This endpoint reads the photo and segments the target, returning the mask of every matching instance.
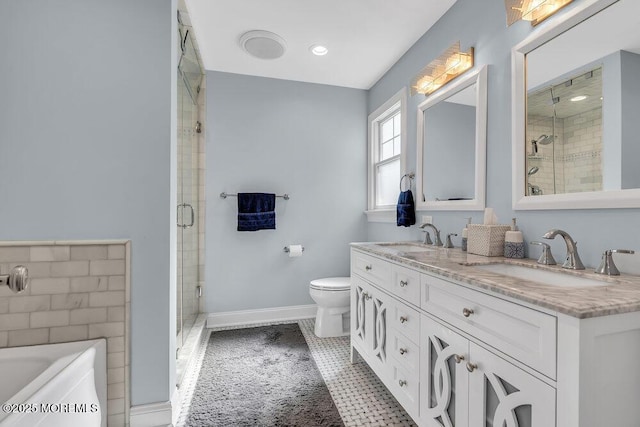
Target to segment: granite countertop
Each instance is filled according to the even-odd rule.
[[[579,271],[564,269],[559,265],[553,266],[538,265],[533,259],[511,259],[500,257],[486,257],[466,253],[457,248],[449,249],[427,246],[414,242],[386,242],[382,243],[351,243],[353,248],[397,262],[423,271],[427,273],[432,273],[467,284],[559,312],[577,318],[588,318],[629,312],[640,311],[640,276],[630,275],[622,273],[618,276],[608,276],[594,273],[592,268]],[[576,276],[607,283],[603,286],[587,287],[575,287],[555,286],[491,272],[474,266],[497,263],[519,265]],[[419,251],[424,248],[431,249],[427,251]]]

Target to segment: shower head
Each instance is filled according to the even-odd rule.
[[[547,145],[551,144],[553,141],[554,137],[549,135],[545,135],[543,134],[535,140],[536,144]]]
[[[528,171],[527,175],[530,176],[534,175],[535,174],[539,171],[539,167],[535,166],[532,166]]]

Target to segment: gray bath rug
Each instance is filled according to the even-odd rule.
[[[194,393],[186,425],[194,427],[207,426],[240,426],[343,427],[343,423],[321,375],[311,355],[307,344],[297,324],[286,324],[212,332],[210,338]]]

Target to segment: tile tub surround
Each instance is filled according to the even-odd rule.
[[[129,403],[129,370],[130,242],[123,240],[92,241],[48,241],[0,242],[0,274],[8,274],[14,265],[24,265],[28,268],[31,281],[26,291],[16,294],[5,286],[0,287],[0,347],[11,347],[85,340],[103,337],[107,339],[107,409],[109,426],[123,426],[128,419]]]
[[[449,249],[428,247],[436,250],[425,252],[413,252],[407,253],[396,250],[391,246],[380,245],[375,243],[352,243],[351,247],[430,273],[434,273],[465,284],[484,289],[577,318],[588,318],[640,311],[640,276],[622,274],[616,277],[612,277],[593,273],[593,268],[577,271],[564,269],[560,266],[544,266],[531,259],[511,259],[500,257],[486,257],[462,252],[459,248]],[[475,265],[500,263],[521,265],[578,276],[611,283],[611,286],[584,288],[556,287],[522,279],[517,279],[472,267]],[[417,242],[406,242],[412,244]]]

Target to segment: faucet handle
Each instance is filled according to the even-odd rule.
[[[599,266],[595,271],[595,273],[608,275],[611,276],[615,276],[620,275],[620,272],[615,264],[613,260],[612,254],[615,253],[629,254],[633,254],[636,252],[632,250],[620,249],[613,249],[604,251],[602,256],[602,260]]]
[[[533,245],[539,245],[543,247],[542,253],[537,261],[538,264],[547,265],[556,265],[556,262],[553,256],[549,245],[543,242],[537,241],[531,241],[530,244]]]
[[[433,243],[431,239],[431,237],[429,231],[424,229],[421,231],[425,233],[424,241],[422,242],[426,245],[432,245]]]
[[[446,248],[454,248],[454,246],[451,240],[451,236],[457,236],[457,233],[448,233],[446,239],[446,241],[443,247]]]

